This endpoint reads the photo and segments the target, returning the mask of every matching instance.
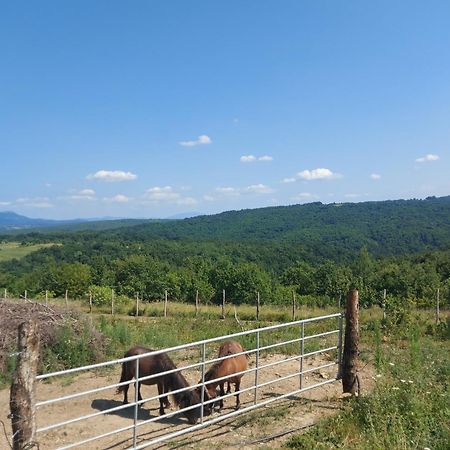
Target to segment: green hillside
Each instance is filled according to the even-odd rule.
[[[115,236],[134,241],[143,241],[157,238],[181,240],[214,241],[267,241],[299,244],[306,249],[315,249],[326,256],[335,259],[342,253],[349,254],[365,246],[375,255],[389,255],[406,254],[449,247],[450,241],[450,196],[420,200],[404,200],[324,205],[317,203],[226,212],[210,216],[203,216],[177,221],[149,223],[128,228],[122,228],[114,232]]]

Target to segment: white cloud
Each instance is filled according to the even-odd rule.
[[[83,189],[83,190],[76,192],[72,195],[68,197],[61,197],[61,199],[68,199],[66,198],[73,200],[87,200],[91,201],[96,200],[95,195],[95,190],[91,189]]]
[[[307,180],[331,179],[335,179],[343,176],[337,173],[333,173],[330,169],[324,168],[316,168],[318,169],[308,170],[304,170],[298,173],[297,176],[302,179]]]
[[[89,174],[86,179],[92,180],[90,179],[101,181],[110,182],[114,182],[131,181],[137,179],[137,175],[130,172],[120,171],[121,170],[114,171],[100,170],[93,174]]]
[[[264,155],[259,157],[257,157],[253,155],[244,155],[240,157],[240,161],[244,163],[246,163],[258,161],[266,162],[274,160],[273,159],[273,157],[268,155]]]
[[[215,198],[213,196],[209,195],[205,195],[204,194],[203,199],[206,201],[210,202],[215,201]]]
[[[227,195],[240,195],[240,193],[238,189],[233,187],[218,187],[217,189],[216,187],[216,192]]]
[[[54,206],[51,202],[49,198],[45,197],[37,197],[33,198],[18,198],[16,201],[17,204],[21,206],[31,207],[36,208],[50,208]]]
[[[181,141],[180,140],[179,145],[189,147],[194,147],[192,146],[211,144],[212,142],[211,138],[209,136],[205,135],[201,135],[195,140]]]
[[[267,194],[272,193],[275,191],[273,189],[266,185],[262,184],[255,184],[257,185],[252,185],[248,186],[245,190],[248,192],[260,194]]]
[[[121,194],[118,194],[112,197],[106,197],[102,200],[108,203],[126,203],[130,201],[131,199],[125,195]]]
[[[375,181],[377,181],[381,179],[381,175],[376,173],[372,173],[370,176],[371,179]]]
[[[180,193],[175,191],[171,186],[166,186],[162,187],[156,186],[146,190],[144,197],[147,201],[156,202],[166,202],[173,203],[181,205],[193,205],[198,203],[196,199],[192,197],[183,197]]]
[[[240,162],[246,163],[253,162],[254,162],[258,159],[253,155],[244,155],[240,157]]]
[[[438,155],[434,154],[426,154],[425,156],[417,158],[416,161],[420,163],[427,162],[435,161],[440,159]]]
[[[7,206],[11,205],[11,202],[4,201],[0,201],[0,206]]]
[[[285,178],[280,182],[285,183],[292,183],[296,181],[296,178],[292,177],[289,177]]]

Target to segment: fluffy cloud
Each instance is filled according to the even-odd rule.
[[[240,161],[244,163],[249,163],[257,161],[267,162],[273,160],[273,157],[268,155],[257,157],[253,155],[244,155],[240,157]]]
[[[11,205],[11,202],[5,201],[0,201],[0,206],[7,206]]]
[[[183,197],[180,193],[175,191],[171,186],[160,187],[156,186],[148,189],[147,190],[144,195],[145,200],[153,202],[166,202],[173,203],[181,205],[192,205],[197,203],[197,200],[192,197]]]
[[[224,195],[235,196],[239,196],[240,194],[240,193],[239,189],[232,187],[217,187],[216,190],[217,193]]]
[[[296,181],[296,178],[294,177],[286,177],[288,178],[283,178],[282,183],[292,183]]]
[[[273,189],[266,185],[262,184],[255,184],[257,185],[252,185],[248,186],[245,190],[247,192],[261,194],[267,194],[272,193],[275,191]]]
[[[375,181],[377,181],[381,179],[381,175],[376,173],[372,173],[370,176],[371,179]]]
[[[111,182],[133,181],[133,180],[137,179],[137,175],[130,172],[120,171],[114,171],[100,170],[93,174],[88,174],[87,179],[91,180],[91,179],[100,181]]]
[[[211,138],[209,136],[205,135],[201,135],[195,140],[181,141],[180,140],[179,145],[189,147],[194,147],[192,146],[211,144],[212,142]]]
[[[421,163],[426,162],[430,162],[435,161],[440,159],[438,155],[434,154],[426,154],[425,156],[417,158],[416,161],[417,162]]]
[[[78,192],[77,192],[69,197],[70,199],[75,200],[95,200],[95,190],[91,189],[84,189]]]
[[[107,203],[126,203],[130,201],[131,199],[128,197],[122,194],[118,194],[112,197],[107,197],[103,198],[103,202],[104,201]]]
[[[240,157],[240,162],[247,163],[256,161],[258,159],[253,155],[245,155]]]
[[[19,198],[16,200],[16,204],[23,206],[37,208],[50,208],[54,206],[48,197],[36,197],[34,198]]]
[[[324,168],[316,168],[318,169],[308,170],[304,170],[298,173],[297,176],[302,179],[310,181],[311,180],[330,179],[334,179],[339,178],[342,176],[341,175],[337,173],[333,173],[330,169]]]

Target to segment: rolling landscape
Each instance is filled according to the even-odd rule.
[[[0,181],[0,449],[29,450],[140,450],[146,449],[449,450],[450,437],[450,32],[450,2],[294,0],[163,1],[83,0],[63,2],[44,0],[37,2],[3,2],[0,15],[0,150],[2,171]]]

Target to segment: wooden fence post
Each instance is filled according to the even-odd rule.
[[[47,306],[48,302],[48,290],[46,290],[45,293],[45,303]]]
[[[93,307],[92,309],[93,304],[92,299],[93,301],[92,296],[92,291],[89,291],[89,313],[93,313],[92,312]]]
[[[260,313],[260,294],[258,290],[257,294],[256,309],[256,320],[259,321]]]
[[[359,379],[357,373],[357,366],[359,339],[359,294],[357,290],[352,290],[348,295],[345,315],[346,319],[345,335],[342,365],[342,375],[343,393],[359,394]]]
[[[296,317],[296,294],[294,289],[292,292],[292,320],[295,321]]]
[[[4,292],[4,300],[8,299],[7,298],[7,290],[5,287]]]
[[[115,301],[114,294],[114,289],[111,289],[111,315],[114,315],[114,299]]]
[[[135,317],[139,317],[139,293],[136,293],[136,310]]]
[[[338,300],[338,309],[341,310],[341,303],[342,297],[342,293],[339,293]]]
[[[65,293],[65,306],[67,310],[68,308],[68,290],[66,290]]]
[[[30,321],[20,324],[18,331],[18,352],[17,363],[13,377],[10,393],[10,406],[13,435],[13,450],[19,450],[31,449],[38,446],[35,440],[36,429],[35,384],[39,355],[39,338],[37,332],[37,325],[35,321]]]
[[[168,296],[168,292],[169,291],[165,290],[164,308],[164,317],[167,317],[167,310]]]
[[[383,301],[382,305],[383,313],[383,320],[386,320],[386,289],[384,289],[383,292]]]
[[[440,320],[440,290],[441,289],[437,288],[436,301],[436,324],[439,324]]]
[[[225,319],[225,310],[226,294],[225,289],[223,289],[222,296],[221,314],[221,318],[224,319]]]
[[[196,317],[198,316],[199,312],[199,292],[197,288],[196,292],[195,303],[195,308],[196,314],[195,312]]]
[[[27,300],[27,290],[25,290],[24,295],[24,299]]]

